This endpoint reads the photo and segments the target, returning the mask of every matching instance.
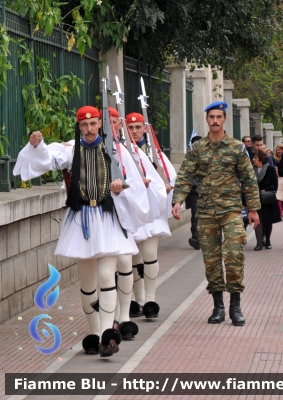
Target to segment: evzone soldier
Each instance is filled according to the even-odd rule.
[[[125,190],[121,179],[111,180],[109,149],[107,150],[99,133],[101,122],[98,110],[90,106],[84,106],[77,111],[76,118],[76,131],[74,151],[72,146],[65,146],[56,142],[47,146],[44,142],[40,131],[33,132],[28,143],[19,154],[17,162],[13,171],[14,175],[21,175],[23,180],[31,179],[51,170],[66,169],[71,172],[70,188],[66,203],[68,207],[56,249],[55,255],[76,258],[81,281],[81,301],[89,326],[89,334],[83,340],[82,344],[86,353],[91,354],[100,353],[101,358],[110,356],[119,351],[119,345],[121,338],[119,331],[113,328],[114,313],[116,306],[116,294],[115,273],[119,256],[136,254],[138,250],[131,232],[135,230],[147,220],[149,209],[148,199],[145,186],[128,152],[121,145],[122,163],[127,173]],[[96,311],[97,307],[97,285],[100,289],[99,302],[99,312]],[[129,289],[126,284],[121,284],[125,292]]]
[[[139,165],[139,170],[144,172],[142,179],[146,188],[150,204],[150,211],[147,219],[147,223],[138,228],[134,234],[138,241],[144,240],[151,237],[150,227],[150,223],[154,223],[155,219],[164,214],[166,205],[167,197],[164,183],[145,154],[138,148],[136,153],[133,144],[131,150],[131,154]],[[117,266],[118,272],[117,284],[118,300],[115,315],[114,324],[115,328],[119,329],[123,339],[129,339],[133,338],[138,330],[137,325],[131,321],[129,313],[130,309],[132,288],[133,288],[132,261],[132,255],[123,255],[118,257],[118,262]],[[115,129],[120,140],[123,142],[121,135],[122,125],[118,111],[110,106],[109,109]],[[125,287],[125,280],[129,281],[127,287]],[[124,304],[121,303],[124,299]],[[144,297],[142,301],[144,302]]]
[[[159,237],[171,235],[168,223],[168,219],[171,215],[172,188],[176,178],[176,173],[174,168],[164,153],[162,153],[170,178],[170,183],[165,184],[159,175],[155,172],[159,177],[159,185],[163,185],[167,192],[166,203],[164,210],[147,222],[144,226],[139,228],[134,237],[139,249],[139,253],[133,256],[133,265],[134,291],[135,301],[132,300],[130,314],[133,318],[143,315],[147,318],[157,318],[160,308],[155,299],[156,288],[159,271],[159,265],[157,257]],[[132,136],[139,148],[142,155],[142,161],[148,165],[153,166],[148,156],[149,143],[146,135],[147,129],[145,122],[144,116],[138,113],[131,113],[126,116],[127,126]],[[153,197],[149,197],[150,207],[152,210],[156,205],[156,201]],[[162,166],[160,158],[158,155],[158,162]]]

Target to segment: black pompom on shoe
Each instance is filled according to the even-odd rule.
[[[160,308],[158,304],[155,302],[148,302],[144,305],[143,310],[144,316],[147,318],[157,318],[159,313]]]
[[[142,306],[138,303],[136,301],[132,300],[130,306],[130,318],[141,317],[143,314],[143,306]]]
[[[139,330],[138,325],[131,321],[125,321],[127,322],[122,322],[119,326],[121,335],[123,340],[127,340],[134,339],[137,334]]]
[[[86,354],[98,354],[99,352],[99,336],[98,336],[94,334],[89,334],[84,338],[82,342],[82,346],[85,351]]]

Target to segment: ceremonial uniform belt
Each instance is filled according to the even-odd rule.
[[[93,207],[101,206],[105,211],[113,211],[114,205],[114,204],[113,200],[111,196],[108,197],[108,196],[98,200],[82,200],[82,205]]]
[[[94,207],[101,206],[103,203],[103,199],[101,200],[83,200],[82,203],[83,206],[87,206]]]
[[[102,200],[83,200],[82,203],[82,205],[86,205],[88,206],[95,207],[101,205]]]

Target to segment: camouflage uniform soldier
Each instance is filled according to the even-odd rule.
[[[179,171],[175,185],[172,203],[173,207],[172,213],[175,219],[180,219],[180,207],[192,187],[194,178],[198,177],[198,228],[200,245],[203,255],[208,283],[207,289],[209,293],[213,295],[214,303],[214,309],[212,315],[208,318],[208,323],[220,323],[225,320],[225,313],[223,299],[223,291],[227,290],[231,294],[229,314],[233,324],[240,327],[246,323],[240,307],[240,294],[244,289],[243,279],[244,261],[244,245],[246,241],[246,235],[243,225],[241,211],[242,207],[241,190],[244,193],[249,211],[248,219],[250,224],[254,221],[254,228],[258,225],[259,219],[256,210],[261,209],[256,178],[249,159],[241,142],[228,136],[224,129],[224,124],[227,118],[226,113],[227,104],[223,102],[214,102],[205,109],[207,113],[206,120],[209,126],[208,136],[196,142],[193,146],[193,150],[188,152]],[[226,284],[224,280],[222,261],[224,261],[226,273]],[[222,244],[222,234],[225,238]]]

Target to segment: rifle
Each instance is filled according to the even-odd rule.
[[[102,103],[103,107],[102,112],[102,129],[105,152],[107,153],[110,159],[111,165],[110,163],[111,169],[111,181],[114,181],[116,179],[122,179],[122,187],[125,188],[129,187],[125,181],[126,177],[126,173],[122,174],[122,173],[119,167],[119,162],[114,158],[113,149],[113,136],[108,107],[107,93],[111,92],[109,74],[109,68],[110,67],[106,66],[106,78],[102,79],[103,84],[102,95]],[[117,147],[120,143],[116,143]],[[121,163],[122,165],[122,161],[120,159]]]
[[[139,152],[138,147],[127,126],[125,119],[125,114],[123,105],[124,103],[124,93],[122,93],[120,84],[118,76],[116,74],[115,79],[116,81],[117,91],[112,95],[116,97],[116,103],[123,129],[123,132],[125,137],[126,145],[127,149],[131,155],[138,169],[140,174],[142,177],[146,177],[146,172],[141,159],[139,155]],[[133,155],[132,151],[131,142],[133,143],[134,148],[138,158],[137,160]]]
[[[151,160],[160,176],[163,180],[165,184],[170,184],[170,178],[164,161],[162,155],[161,150],[156,137],[153,137],[154,134],[151,126],[148,121],[147,108],[148,107],[147,100],[148,96],[146,94],[144,82],[143,78],[141,76],[141,82],[142,94],[138,98],[141,102],[142,111],[146,126],[147,130],[147,134],[148,148],[150,152],[149,157]],[[163,165],[166,168],[162,168],[158,161],[157,152],[158,152]],[[156,147],[156,142],[158,145],[158,150]],[[165,176],[165,171],[167,173]]]

